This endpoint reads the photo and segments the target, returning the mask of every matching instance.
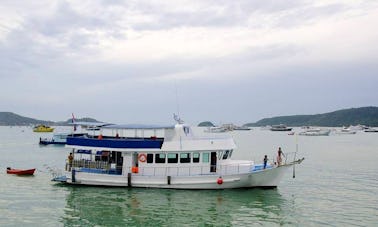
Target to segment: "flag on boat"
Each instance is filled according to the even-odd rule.
[[[72,123],[74,126],[73,125],[73,130],[76,131],[76,124],[74,124],[75,122],[75,118],[73,112],[72,115]]]

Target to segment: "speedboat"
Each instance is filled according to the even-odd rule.
[[[31,169],[13,169],[9,167],[7,167],[7,174],[25,175],[33,175],[35,171],[35,168]]]
[[[326,129],[324,129],[316,128],[309,127],[303,131],[299,133],[298,134],[298,135],[309,136],[329,136],[329,135],[331,131],[332,130]]]
[[[336,130],[335,133],[341,135],[355,134],[358,132],[354,130],[353,131],[350,127],[348,128],[344,127],[339,130]]]
[[[283,124],[278,124],[280,125],[271,125],[273,126],[269,129],[272,131],[290,131],[293,129],[291,128],[290,128]]]
[[[54,130],[55,129],[49,126],[43,125],[38,125],[33,128],[33,132],[53,132]]]
[[[251,160],[232,160],[236,145],[231,135],[225,134],[220,135],[212,134],[197,136],[191,127],[180,120],[174,125],[109,125],[101,128],[101,137],[68,137],[66,146],[73,154],[74,158],[67,162],[64,174],[55,176],[52,180],[68,184],[106,186],[179,189],[217,189],[262,187],[267,188],[276,188],[286,172],[295,165],[301,163],[304,159],[296,159],[296,152],[286,153],[286,159],[281,165],[267,164],[265,168],[263,163],[256,163]],[[117,131],[117,136],[108,135],[110,131]]]

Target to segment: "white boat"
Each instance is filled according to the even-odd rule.
[[[134,137],[123,136],[115,137],[105,135],[100,137],[67,137],[67,146],[74,155],[74,160],[66,165],[65,174],[54,178],[53,180],[70,184],[133,187],[183,189],[215,189],[238,188],[265,187],[271,188],[277,187],[285,173],[295,165],[301,163],[304,159],[295,159],[296,151],[290,154],[286,153],[286,159],[280,167],[269,163],[264,170],[263,164],[245,160],[233,160],[232,155],[237,146],[231,136],[227,134],[209,137],[200,137],[196,136],[189,125],[183,124],[181,121],[175,125],[169,126],[114,125],[104,126],[101,131],[106,129],[114,131],[128,130],[134,133]],[[125,136],[128,132],[121,132]]]
[[[378,128],[367,128],[369,129],[365,129],[364,132],[378,132]]]
[[[222,127],[208,127],[208,128],[204,130],[204,132],[211,133],[221,133],[229,131]]]
[[[260,130],[271,130],[272,126],[268,125],[260,127]]]
[[[70,132],[64,132],[54,133],[54,135],[50,138],[40,138],[39,143],[41,145],[50,145],[48,144],[65,145],[66,143],[67,137],[74,137],[87,136],[91,130],[92,132],[92,136],[96,135],[94,131],[98,131],[102,127],[107,125],[111,125],[109,123],[97,122],[75,122],[69,124],[74,126],[73,130]],[[77,132],[76,129],[77,126],[81,126],[81,132]]]
[[[335,133],[341,135],[355,134],[358,132],[354,130],[352,130],[349,126],[348,128],[344,127],[339,130],[336,130]]]
[[[41,145],[48,145],[52,144],[61,145],[65,145],[66,143],[67,137],[79,137],[87,135],[87,133],[55,133],[52,138],[40,138],[39,143]]]
[[[316,128],[309,127],[303,131],[298,133],[298,135],[309,136],[329,136],[329,135],[331,131],[332,130],[326,129],[324,129]]]
[[[233,129],[235,130],[248,131],[252,129],[246,126],[237,126]]]
[[[368,127],[364,125],[359,124],[357,125],[352,125],[348,127],[350,129],[354,131],[361,131],[367,129],[368,129]]]

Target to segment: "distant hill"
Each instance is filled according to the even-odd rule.
[[[40,120],[32,118],[20,116],[11,112],[0,112],[0,125],[5,126],[12,125],[35,125],[39,124],[52,125],[62,125],[62,126],[67,125],[72,122],[71,118],[65,121],[61,121],[57,122],[52,121]],[[98,121],[92,118],[82,118],[80,119],[74,119],[77,121],[94,122],[98,122]]]
[[[378,125],[378,107],[363,107],[357,108],[345,109],[323,114],[306,115],[281,116],[269,118],[265,118],[254,123],[245,124],[245,126],[251,127],[258,126],[274,125],[281,124],[285,124],[289,126],[318,126],[339,127],[343,126],[356,125],[360,124],[368,126],[377,127]]]
[[[83,118],[75,119],[75,121],[80,122],[100,122],[98,121],[97,120],[92,118],[85,117]],[[72,119],[69,119],[65,121],[56,122],[57,125],[70,125],[72,123]]]
[[[53,121],[39,120],[31,118],[25,117],[15,114],[11,112],[0,112],[0,125],[31,125],[42,124],[51,125],[55,123]]]
[[[205,121],[200,123],[199,122],[198,127],[214,127],[215,126],[212,122],[208,121]]]

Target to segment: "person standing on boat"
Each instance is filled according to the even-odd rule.
[[[263,168],[266,169],[267,165],[267,161],[268,161],[267,155],[265,155],[263,160],[264,166]]]
[[[68,171],[71,171],[71,169],[73,161],[74,158],[72,153],[70,153],[68,157],[68,165],[69,163],[68,167]]]
[[[285,157],[285,156],[282,151],[281,147],[279,147],[278,151],[277,160],[277,164],[279,167],[282,163],[282,156]]]

